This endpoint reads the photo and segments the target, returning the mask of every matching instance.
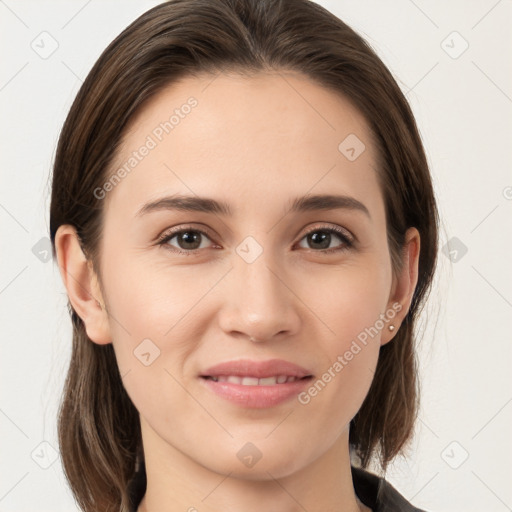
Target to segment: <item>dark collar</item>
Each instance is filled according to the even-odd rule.
[[[384,479],[368,471],[352,466],[352,475],[354,487],[356,494],[362,503],[368,507],[374,512],[426,512],[415,507],[409,502],[388,482]]]

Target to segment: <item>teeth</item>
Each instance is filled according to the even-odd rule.
[[[263,378],[248,377],[230,376],[226,376],[210,377],[210,379],[216,382],[225,382],[242,385],[251,386],[268,386],[292,382],[300,379],[294,376],[288,377],[285,375],[281,375],[279,376],[275,376]]]
[[[241,379],[241,383],[242,385],[251,386],[257,386],[259,382],[259,380],[258,378],[248,377],[244,377]]]
[[[259,384],[262,385],[275,385],[277,382],[277,378],[275,377],[266,377],[268,378],[263,378],[259,379]]]

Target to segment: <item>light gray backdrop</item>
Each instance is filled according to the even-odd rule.
[[[423,318],[426,329],[420,349],[423,403],[416,436],[407,459],[396,460],[387,477],[413,503],[430,511],[500,512],[512,509],[512,489],[510,482],[512,391],[510,375],[511,351],[512,275],[510,268],[512,213],[512,175],[511,171],[512,99],[511,47],[512,5],[511,0],[419,0],[367,1],[323,0],[319,2],[365,36],[397,78],[415,112],[430,161],[443,222],[439,273],[428,310]],[[1,227],[0,304],[1,326],[0,450],[0,512],[77,511],[60,467],[56,434],[57,407],[70,353],[71,327],[66,307],[66,297],[56,264],[51,261],[48,235],[49,175],[59,131],[76,92],[97,57],[112,39],[136,17],[159,2],[138,0],[122,1],[79,0],[54,1],[0,0],[1,67],[0,71],[1,147],[0,223]]]

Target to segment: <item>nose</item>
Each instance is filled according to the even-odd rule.
[[[281,267],[275,259],[271,258],[270,251],[264,251],[253,261],[247,260],[235,253],[233,259],[233,268],[226,277],[226,281],[222,296],[222,302],[218,313],[220,326],[224,333],[229,336],[261,343],[292,336],[300,330],[301,316],[299,310],[301,302],[293,292],[292,275]]]

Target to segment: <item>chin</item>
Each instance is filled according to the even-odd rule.
[[[270,446],[268,442],[266,448],[263,441],[241,443],[234,449],[227,449],[221,453],[213,461],[204,461],[203,465],[218,473],[242,480],[265,481],[286,477],[301,469],[307,462],[304,458],[305,454],[303,450],[299,451],[301,459],[299,461],[297,447],[300,443],[295,444],[289,447],[279,449],[275,446]]]

